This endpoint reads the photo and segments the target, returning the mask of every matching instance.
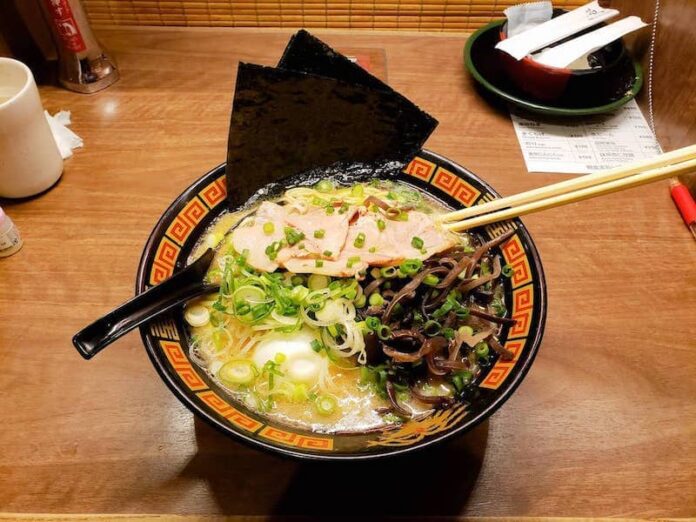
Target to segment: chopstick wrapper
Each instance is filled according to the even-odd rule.
[[[544,65],[555,67],[565,67],[571,64],[576,60],[599,49],[629,33],[647,26],[638,16],[629,16],[619,21],[600,28],[556,46],[544,50],[534,56],[535,61]]]
[[[597,0],[564,14],[499,42],[495,47],[520,60],[531,53],[594,25],[619,15],[619,11],[614,9],[607,9],[600,7]]]

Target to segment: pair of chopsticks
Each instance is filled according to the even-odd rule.
[[[439,219],[445,228],[454,231],[460,231],[540,211],[615,192],[683,174],[696,169],[696,144],[609,170],[597,172],[573,179],[550,185],[442,215]]]

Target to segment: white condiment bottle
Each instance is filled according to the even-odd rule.
[[[0,208],[0,258],[10,256],[20,250],[23,244],[23,243],[18,230],[11,219],[4,212],[2,208]]]

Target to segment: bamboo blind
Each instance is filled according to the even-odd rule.
[[[228,26],[233,27],[283,27],[385,29],[464,32],[472,31],[494,19],[502,17],[502,10],[525,0],[283,0],[83,0],[92,24],[110,25]],[[585,4],[588,0],[554,0],[554,7],[572,8]]]

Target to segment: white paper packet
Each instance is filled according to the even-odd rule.
[[[518,60],[520,60],[532,52],[543,48],[553,43],[601,22],[605,21],[618,15],[619,11],[615,9],[608,9],[600,7],[597,0],[595,0],[585,5],[514,36],[501,41],[495,47],[509,54]]]
[[[557,67],[565,67],[582,57],[597,50],[631,32],[647,26],[638,16],[630,16],[621,20],[554,47],[546,49],[534,56],[535,61],[548,66]]]
[[[508,37],[515,36],[552,19],[553,9],[551,1],[539,1],[528,3],[515,5],[504,10],[507,20],[507,33]]]
[[[72,149],[83,146],[83,140],[76,134],[67,127],[71,122],[71,115],[70,111],[60,111],[53,116],[46,111],[44,111],[48,123],[61,155],[64,160],[73,155]]]

